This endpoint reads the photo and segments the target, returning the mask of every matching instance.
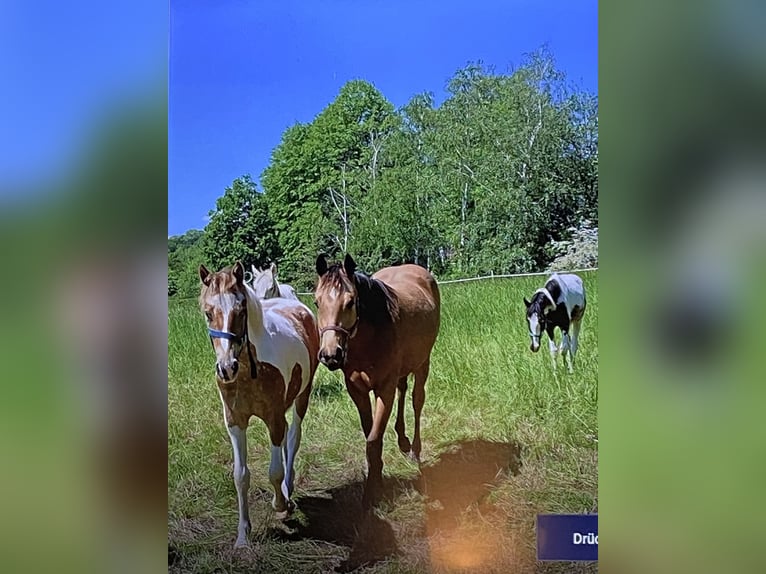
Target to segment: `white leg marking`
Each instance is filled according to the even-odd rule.
[[[228,432],[232,443],[234,455],[234,480],[237,492],[239,513],[238,535],[235,547],[240,547],[247,546],[251,527],[249,516],[248,499],[248,494],[250,479],[250,472],[247,466],[247,449],[246,430],[237,426],[227,427]]]
[[[572,323],[572,336],[570,346],[571,346],[570,351],[572,362],[573,365],[575,357],[579,344],[579,336],[581,325],[581,321],[579,320]]]
[[[288,500],[291,498],[294,488],[294,464],[297,452],[300,446],[302,431],[301,429],[302,421],[294,407],[293,412],[293,421],[288,431],[286,445],[284,449],[285,463],[285,477],[282,486],[283,493]]]
[[[552,364],[555,372],[556,366],[556,358],[558,351],[558,349],[554,339],[551,337],[549,337],[549,347],[551,358]]]
[[[280,489],[284,478],[283,447],[285,440],[283,437],[283,445],[271,445],[270,449],[271,455],[269,470],[269,478],[275,490]],[[272,502],[272,507],[276,510],[277,497],[275,492]]]
[[[570,348],[570,337],[567,333],[563,333],[561,347],[562,357],[567,365],[569,373],[573,372],[572,362]]]

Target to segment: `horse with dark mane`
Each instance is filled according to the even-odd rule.
[[[382,440],[398,389],[398,406],[395,426],[400,450],[419,461],[421,452],[420,419],[425,397],[425,383],[429,373],[431,352],[439,331],[440,319],[440,294],[434,277],[424,268],[409,264],[381,269],[371,277],[356,270],[356,262],[347,254],[343,263],[328,266],[325,255],[320,255],[315,264],[319,278],[315,291],[320,339],[319,361],[331,370],[342,369],[347,390],[358,410],[366,441],[368,472],[362,504],[368,509],[373,503],[382,481]],[[404,410],[408,377],[411,372],[414,376],[412,399],[414,414],[414,436],[411,444],[405,433]],[[371,408],[370,391],[374,394],[375,407]]]
[[[548,334],[551,357],[555,368],[557,352],[568,357],[568,368],[572,373],[574,360],[578,347],[579,333],[586,306],[586,298],[583,283],[579,276],[572,274],[554,274],[550,276],[545,285],[534,293],[530,302],[525,297],[526,314],[531,340],[530,350],[538,352],[543,331]],[[561,346],[557,348],[554,337],[554,331],[557,326],[562,332]]]

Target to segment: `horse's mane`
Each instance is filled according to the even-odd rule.
[[[536,301],[541,301],[542,299],[546,299],[555,307],[557,303],[554,297],[548,288],[544,287],[535,291],[535,293],[533,297],[533,301],[538,300]]]
[[[358,293],[359,307],[358,311],[360,318],[367,320],[375,324],[390,323],[397,319],[399,314],[399,307],[398,298],[395,292],[383,282],[359,271],[354,271],[354,282]],[[350,283],[344,272],[341,264],[334,264],[327,270],[327,279],[339,286],[347,289],[351,287]]]

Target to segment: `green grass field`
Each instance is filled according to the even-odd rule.
[[[251,487],[252,548],[234,552],[237,520],[236,494],[231,474],[233,459],[214,378],[214,357],[196,301],[170,301],[169,310],[168,432],[169,543],[175,572],[330,572],[335,569],[368,572],[596,572],[596,563],[538,563],[535,559],[535,514],[543,512],[583,513],[597,511],[597,446],[598,298],[596,272],[583,274],[588,300],[574,375],[560,365],[556,375],[552,369],[545,339],[540,353],[531,354],[522,298],[531,294],[542,282],[542,277],[490,280],[442,286],[442,324],[432,357],[422,424],[423,458],[422,469],[398,452],[392,418],[384,438],[385,497],[372,516],[364,516],[360,508],[365,453],[364,439],[356,411],[342,384],[341,375],[319,366],[296,463],[296,514],[283,524],[275,519],[270,506],[271,488],[267,474],[269,455],[265,426],[258,418],[251,421],[248,446]],[[408,393],[406,416],[408,437],[412,438],[412,408]]]

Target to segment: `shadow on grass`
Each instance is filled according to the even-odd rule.
[[[483,504],[488,494],[505,476],[518,474],[521,466],[520,457],[520,446],[515,443],[506,443],[492,442],[479,439],[449,444],[434,464],[421,466],[421,473],[414,486],[429,502],[426,513],[427,531],[431,533],[437,530],[454,528],[463,511],[474,504]]]
[[[445,450],[433,464],[420,466],[421,474],[413,480],[384,477],[381,498],[395,506],[400,496],[412,490],[420,492],[426,499],[423,536],[455,528],[462,512],[473,504],[482,504],[494,486],[510,474],[518,474],[520,468],[519,445],[471,439],[447,445]],[[329,490],[316,496],[304,496],[297,500],[299,513],[284,523],[284,528],[271,529],[270,535],[276,539],[289,540],[317,539],[350,548],[349,557],[336,570],[345,572],[383,560],[400,552],[392,524],[372,512],[363,511],[361,503],[364,487],[364,481],[356,481]]]

